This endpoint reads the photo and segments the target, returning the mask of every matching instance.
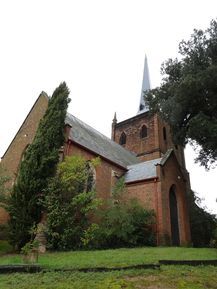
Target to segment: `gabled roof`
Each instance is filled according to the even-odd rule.
[[[169,149],[165,154],[163,157],[140,163],[131,165],[127,167],[128,170],[125,175],[125,181],[126,183],[137,182],[148,179],[156,178],[157,176],[157,167],[155,166],[159,165],[164,166],[167,161],[173,152],[173,149]]]
[[[67,114],[65,123],[70,125],[71,127],[69,135],[69,139],[83,147],[87,148],[87,149],[112,162],[126,169],[128,165],[133,165],[131,164],[139,163],[140,161],[135,154],[127,150],[121,146],[99,132],[85,123],[74,116],[68,113]]]
[[[171,148],[172,149],[168,149],[167,151],[161,159],[160,165],[162,165],[163,166],[167,161],[172,154],[173,152],[174,154],[174,150]]]
[[[159,159],[156,159],[140,163],[133,165],[128,166],[128,170],[126,174],[125,175],[125,182],[128,183],[137,181],[141,181],[147,179],[149,179],[157,177],[157,172],[156,165],[161,163],[162,158],[157,158]]]

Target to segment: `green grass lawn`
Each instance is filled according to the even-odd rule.
[[[0,275],[0,289],[12,289],[16,288],[23,289],[144,289],[213,289],[217,289],[217,284],[216,267],[209,266],[207,267],[173,266],[162,266],[161,270],[139,270],[117,271],[102,273],[87,273],[53,272],[30,274],[20,274]]]
[[[70,268],[99,267],[105,266],[108,267],[116,267],[139,264],[148,263],[157,263],[161,259],[187,260],[210,259],[217,259],[217,250],[210,248],[193,248],[171,247],[142,247],[144,248],[120,249],[107,250],[85,251],[76,251],[64,252],[48,253],[39,256],[39,264],[46,267],[53,268],[63,268],[61,267]],[[15,264],[22,263],[22,255],[6,255],[0,257],[0,264]]]
[[[39,264],[50,270],[52,270],[35,274],[4,274],[0,275],[0,289],[10,289],[14,288],[25,289],[118,289],[141,289],[145,288],[152,289],[204,289],[208,288],[213,289],[217,288],[217,267],[209,266],[201,266],[197,267],[185,266],[161,266],[161,269],[149,270],[128,270],[104,272],[91,272],[87,273],[77,272],[54,272],[53,269],[58,268],[73,268],[96,267],[115,267],[146,263],[157,263],[159,259],[189,260],[208,259],[217,259],[217,249],[201,248],[202,249],[190,248],[160,247],[152,248],[148,247],[146,248],[120,249],[112,250],[80,251],[69,252],[47,253],[39,256]],[[20,255],[7,255],[0,256],[0,264],[15,264],[22,263],[22,259]]]

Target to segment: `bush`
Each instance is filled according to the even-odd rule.
[[[90,172],[88,163],[81,156],[73,156],[71,157],[67,157],[64,162],[58,165],[57,175],[50,180],[47,190],[45,192],[45,198],[44,205],[47,209],[47,236],[48,246],[50,249],[61,250],[67,250],[82,248],[82,239],[86,230],[91,226],[90,213],[94,212],[99,204],[99,200],[95,196],[94,190],[88,191],[92,187],[93,179]],[[90,163],[95,165],[96,161]]]
[[[12,246],[7,242],[9,241],[4,240],[0,240],[0,255],[7,254],[7,253],[11,253],[13,249]]]
[[[8,240],[9,238],[9,229],[8,225],[4,224],[6,225],[0,225],[0,240]]]
[[[87,162],[81,156],[73,156],[65,158],[65,161],[58,165],[57,175],[50,180],[47,190],[44,191],[45,198],[44,205],[47,209],[47,234],[48,248],[56,250],[66,250],[86,248],[106,248],[129,247],[145,245],[155,245],[155,235],[154,231],[155,217],[153,211],[147,210],[140,206],[136,200],[128,200],[124,199],[124,179],[119,180],[113,190],[111,199],[99,208],[101,201],[95,197],[94,187],[95,181],[91,166],[95,166],[99,163],[97,159]],[[93,221],[97,219],[97,224]]]
[[[217,248],[217,226],[216,224],[216,229],[214,230],[212,238],[210,242],[210,247],[215,248]]]
[[[208,247],[214,241],[217,236],[215,238],[215,232],[217,225],[217,220],[215,215],[211,214],[208,212],[203,208],[199,206],[202,200],[198,197],[196,195],[193,191],[190,191],[189,196],[189,208],[190,222],[191,234],[192,242],[194,247]]]
[[[121,179],[117,184],[113,190],[112,198],[108,202],[106,206],[105,206],[98,212],[100,221],[98,225],[94,224],[90,229],[85,232],[85,237],[83,240],[83,244],[89,248],[106,248],[129,247],[140,246],[145,245],[152,246],[156,245],[156,239],[154,229],[155,219],[155,215],[153,211],[144,209],[135,199],[127,200],[124,199],[124,179]]]
[[[92,246],[99,248],[109,248],[128,247],[141,246],[143,245],[152,246],[156,245],[155,234],[153,228],[154,222],[155,224],[155,219],[153,211],[149,211],[141,207],[136,200],[132,200],[125,204],[110,206],[101,214],[102,218],[100,223],[98,229],[95,229],[95,238],[92,238]]]

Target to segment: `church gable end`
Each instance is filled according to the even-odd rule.
[[[42,92],[37,99],[24,121],[19,129],[17,133],[4,154],[2,158],[2,164],[7,170],[10,174],[13,183],[16,177],[18,168],[21,161],[22,161],[22,157],[25,151],[29,144],[31,144],[33,140],[40,121],[42,117],[43,117],[48,105],[48,97],[46,93]]]

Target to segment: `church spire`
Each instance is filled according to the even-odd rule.
[[[148,90],[150,90],[150,84],[149,71],[148,67],[147,56],[145,55],[144,69],[143,76],[142,88],[140,102],[139,109],[137,114],[139,114],[148,111],[149,109],[148,105],[145,103],[144,96],[144,92]]]

